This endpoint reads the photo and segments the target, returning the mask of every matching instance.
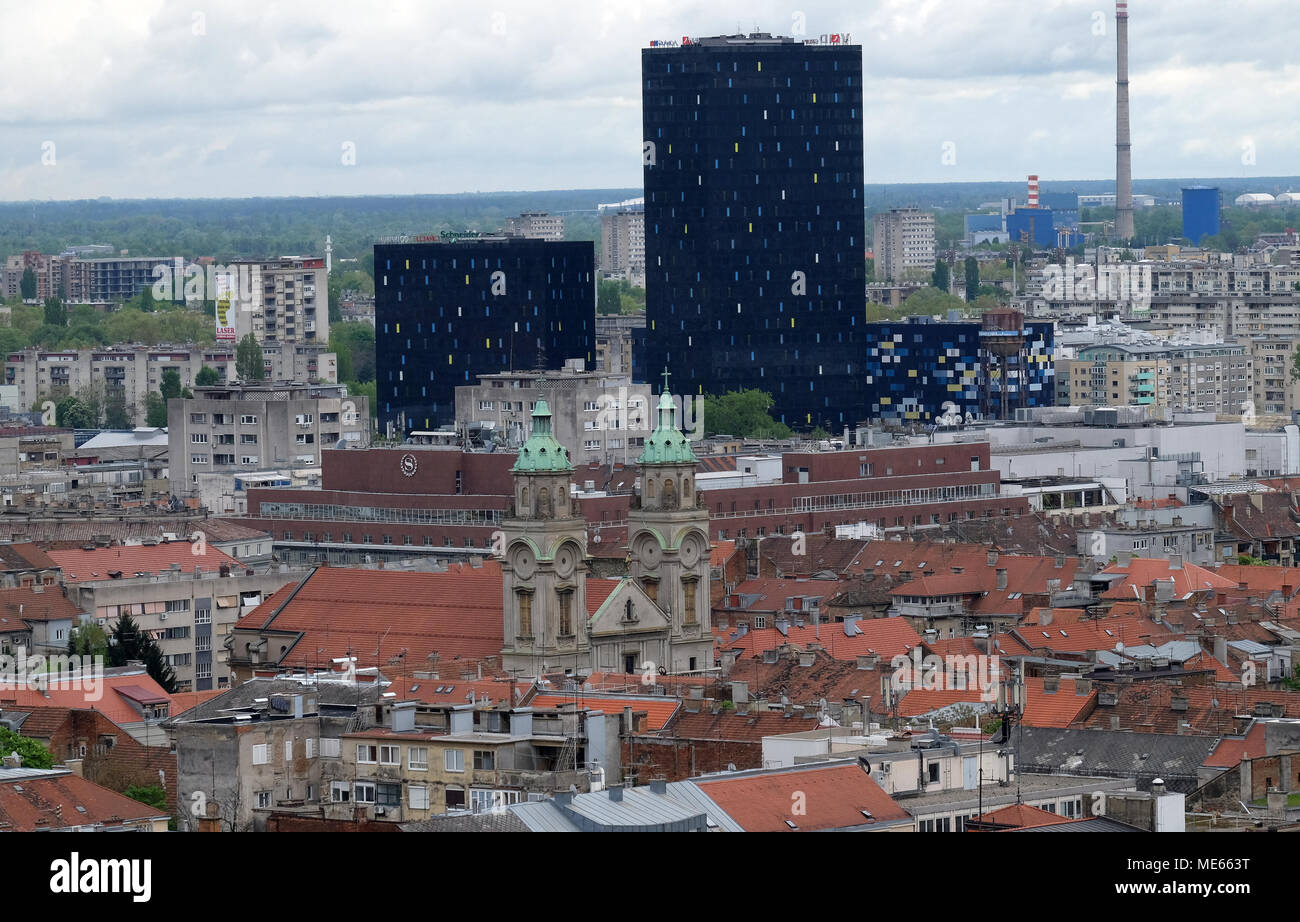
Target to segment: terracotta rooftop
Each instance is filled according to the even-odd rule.
[[[36,591],[31,588],[0,589],[0,632],[23,629],[22,621],[79,620],[81,612],[77,606],[65,597],[61,589],[56,586],[45,586]]]
[[[800,627],[790,624],[785,633],[774,627],[752,630],[732,640],[727,637],[718,637],[716,645],[717,650],[740,650],[739,659],[760,655],[767,650],[772,650],[786,644],[791,644],[807,649],[810,644],[819,644],[835,659],[854,662],[859,655],[879,654],[886,665],[895,656],[906,654],[922,643],[922,638],[905,618],[897,617],[860,619],[853,626],[857,631],[851,636],[846,635],[844,622]]]
[[[1058,728],[1066,728],[1087,715],[1095,705],[1097,694],[1095,687],[1084,686],[1086,691],[1083,695],[1076,679],[1059,677],[1057,691],[1048,692],[1048,681],[1044,677],[1031,677],[1024,679],[1025,705],[1022,723],[1028,726]]]
[[[1073,821],[1041,808],[1022,804],[1013,804],[977,817],[976,822],[994,823],[1011,828],[1028,828],[1055,825]]]
[[[1171,568],[1171,562],[1165,558],[1132,558],[1126,567],[1117,562],[1109,565],[1101,572],[1122,574],[1124,578],[1115,582],[1101,597],[1128,600],[1136,600],[1135,587],[1139,590],[1151,586],[1157,580],[1174,579],[1174,599],[1180,599],[1192,593],[1236,588],[1234,581],[1198,566],[1186,563],[1177,569]],[[1154,591],[1149,598],[1154,599]]]
[[[88,825],[104,824],[113,826],[155,819],[167,815],[158,809],[126,797],[65,770],[53,770],[47,772],[27,771],[18,777],[6,772],[0,787],[0,831],[36,831]]]
[[[131,695],[147,694],[170,702],[170,697],[143,669],[137,670],[106,671],[97,689],[79,688],[74,682],[63,686],[52,686],[44,691],[28,688],[25,683],[0,681],[0,709],[23,709],[33,707],[61,707],[98,710],[119,726],[139,723],[142,719],[139,712],[131,705]],[[132,689],[127,695],[122,693],[122,689]]]
[[[332,659],[349,655],[357,657],[358,668],[407,663],[425,664],[435,652],[443,666],[455,660],[475,660],[499,654],[503,644],[502,588],[500,563],[486,559],[480,567],[457,563],[440,573],[322,567],[315,570],[302,581],[282,588],[234,625],[237,631],[275,630],[290,635],[276,640],[287,649],[281,658],[275,644],[268,643],[269,660],[283,667],[326,668]]]
[[[1255,723],[1244,737],[1224,737],[1204,764],[1204,767],[1229,769],[1235,767],[1244,759],[1252,759],[1262,757],[1266,754],[1265,735],[1266,725],[1262,723]]]
[[[829,830],[908,820],[910,816],[856,763],[832,763],[776,772],[765,772],[736,778],[708,777],[695,780],[697,786],[748,832],[783,832]],[[803,798],[792,796],[792,792],[803,793]],[[804,808],[795,813],[796,806]]]
[[[63,569],[65,584],[110,580],[109,572],[119,572],[122,578],[131,578],[138,572],[159,573],[168,570],[173,563],[178,564],[181,573],[192,574],[196,567],[207,573],[217,572],[224,565],[238,571],[243,567],[238,561],[212,546],[207,546],[201,554],[194,553],[201,546],[187,541],[168,542],[154,545],[116,546],[97,548],[93,550],[54,550],[48,555]]]
[[[655,731],[663,729],[681,705],[680,699],[661,696],[654,697],[614,696],[598,697],[580,693],[540,693],[527,701],[527,705],[539,709],[555,709],[576,704],[580,709],[586,709],[608,714],[622,714],[629,706],[634,713],[647,712],[647,718],[642,726],[643,730]]]

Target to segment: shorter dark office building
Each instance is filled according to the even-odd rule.
[[[986,316],[983,324],[976,321],[936,322],[927,317],[869,324],[866,386],[871,419],[935,426],[946,413],[946,421],[956,423],[956,417],[995,418],[1013,417],[1016,408],[1053,405],[1055,396],[1053,356],[1054,328],[1052,323],[1025,322],[1016,311],[1001,311]]]
[[[521,237],[462,237],[409,237],[375,245],[377,401],[380,431],[401,434],[453,425],[455,418],[455,387],[477,383],[479,376],[514,370],[562,368],[566,359],[582,358],[590,368],[595,362],[595,253],[592,241],[555,242]]]

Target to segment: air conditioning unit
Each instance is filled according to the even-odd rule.
[[[168,617],[167,613],[161,613],[160,616],[160,620],[165,621]]]

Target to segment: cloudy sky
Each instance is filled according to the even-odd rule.
[[[864,48],[867,182],[1015,180],[1036,171],[1044,181],[1114,177],[1114,6],[1097,0],[744,0],[479,0],[369,0],[365,2],[92,0],[0,0],[4,50],[0,63],[0,200],[413,193],[640,186],[640,49],[651,40],[758,29],[783,34],[847,32]],[[1300,36],[1293,0],[1131,0],[1130,34],[1134,177],[1234,177],[1300,174],[1300,65],[1291,63]]]

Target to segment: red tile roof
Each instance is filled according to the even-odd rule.
[[[1225,737],[1205,761],[1204,767],[1229,769],[1235,767],[1244,759],[1262,758],[1266,753],[1265,736],[1266,725],[1262,723],[1255,723],[1245,737]]]
[[[1013,804],[977,817],[977,822],[996,823],[1007,827],[1020,829],[1062,824],[1068,822],[1076,822],[1076,820],[1066,818],[1041,808],[1022,804]]]
[[[1046,649],[1056,653],[1080,653],[1102,650],[1114,650],[1117,643],[1132,646],[1148,643],[1157,644],[1181,636],[1168,627],[1142,618],[1110,618],[1100,620],[1083,622],[1062,626],[1054,623],[1048,626],[1026,626],[1016,629],[1012,634],[1022,639],[1029,650]]]
[[[875,823],[909,820],[909,814],[889,797],[859,765],[851,763],[809,767],[737,778],[698,779],[696,785],[745,830],[751,832],[785,832],[842,829]],[[864,815],[864,810],[871,814],[871,819]]]
[[[983,700],[981,690],[977,687],[962,689],[931,689],[918,687],[905,691],[898,705],[898,714],[902,717],[917,717],[958,704],[978,705]]]
[[[732,710],[725,710],[714,713],[704,710],[692,712],[682,708],[658,736],[671,738],[750,743],[758,744],[763,737],[817,728],[817,721],[802,718],[786,717],[782,713],[769,712],[740,714]]]
[[[1025,726],[1052,728],[1067,728],[1090,712],[1095,705],[1097,692],[1094,687],[1083,695],[1078,694],[1077,680],[1070,678],[1060,678],[1058,690],[1052,694],[1047,691],[1045,678],[1040,677],[1028,677],[1024,680],[1025,706],[1022,722]]]
[[[1236,672],[1207,652],[1203,651],[1182,664],[1184,669],[1190,671],[1207,670],[1214,670],[1215,682],[1234,682],[1239,681],[1241,676],[1240,672]]]
[[[1102,687],[1101,691],[1113,691],[1117,702],[1111,706],[1098,705],[1092,714],[1082,720],[1081,726],[1111,729],[1112,718],[1116,718],[1120,729],[1143,732],[1177,733],[1181,725],[1186,724],[1185,733],[1220,736],[1243,734],[1254,719],[1254,705],[1264,703],[1281,706],[1281,716],[1292,718],[1300,717],[1300,692],[1256,686],[1245,687],[1240,684],[1211,686],[1177,686],[1162,682],[1145,681],[1126,686]],[[1175,697],[1187,700],[1187,709],[1173,710],[1172,701]]]
[[[170,699],[165,693],[157,692],[136,684],[122,685],[115,688],[117,694],[143,705],[153,706],[170,703]]]
[[[1101,597],[1130,600],[1136,599],[1134,587],[1150,587],[1156,579],[1166,580],[1172,578],[1174,582],[1174,598],[1180,599],[1194,592],[1237,588],[1234,581],[1192,564],[1185,564],[1179,569],[1171,569],[1169,560],[1164,558],[1133,558],[1125,568],[1116,563],[1107,566],[1102,572],[1125,574],[1123,579],[1113,584]]]
[[[590,578],[586,580],[585,597],[589,617],[594,616],[601,606],[617,588],[621,580],[615,579],[596,579]]]
[[[630,696],[622,697],[594,697],[581,692],[568,694],[558,693],[539,694],[527,701],[527,705],[539,709],[554,709],[575,704],[579,707],[607,714],[622,714],[629,706],[634,714],[647,711],[647,718],[642,726],[643,730],[655,731],[663,729],[681,705],[678,698],[658,697],[651,698]]]
[[[717,650],[740,650],[740,658],[760,655],[763,651],[777,648],[787,643],[807,648],[809,644],[820,643],[833,658],[841,660],[855,660],[858,655],[879,654],[885,664],[895,656],[905,654],[922,643],[922,638],[905,618],[897,617],[858,620],[856,625],[860,632],[851,637],[846,635],[842,622],[801,627],[791,625],[785,634],[775,628],[752,630],[734,640],[719,637]]]
[[[507,678],[499,678],[464,680],[451,678],[437,679],[409,676],[394,676],[388,691],[394,692],[398,701],[417,701],[425,704],[440,705],[459,705],[468,704],[471,694],[476,705],[519,704],[529,687],[528,682],[513,682],[515,700],[511,703],[511,681]]]
[[[303,582],[282,588],[234,625],[237,631],[271,630],[302,634],[301,638],[285,636],[279,645],[288,647],[281,659],[275,644],[268,644],[269,660],[282,666],[317,668],[328,667],[332,658],[354,655],[360,668],[397,663],[425,663],[435,651],[443,662],[479,659],[499,654],[503,645],[502,582],[500,563],[486,559],[480,567],[463,564],[451,565],[447,571],[433,573],[324,567],[314,570]]]
[[[37,592],[30,588],[0,589],[0,632],[23,629],[24,621],[75,620],[80,619],[80,609],[65,597],[61,589],[55,586],[46,586]]]
[[[204,572],[217,572],[223,564],[238,570],[244,565],[209,544],[201,555],[193,553],[201,546],[181,540],[153,545],[116,546],[86,550],[51,550],[48,555],[64,570],[65,583],[75,583],[109,579],[109,572],[121,572],[121,578],[131,578],[137,572],[157,573],[168,570],[173,563],[179,564],[181,572],[192,573],[197,566]]]
[[[0,831],[33,831],[103,823],[116,825],[136,823],[167,815],[155,807],[133,800],[72,773],[26,777],[19,780],[0,784]]]
[[[710,554],[710,567],[722,567],[735,551],[735,540],[727,540],[725,541],[717,541],[712,547]]]
[[[149,675],[142,670],[118,675],[108,674],[102,677],[101,684],[94,689],[76,687],[76,682],[71,682],[62,686],[54,685],[44,691],[29,688],[22,682],[6,682],[0,679],[0,709],[9,708],[21,710],[25,707],[63,707],[99,710],[109,719],[120,726],[138,723],[141,719],[139,712],[131,706],[129,697],[118,693],[121,688],[136,688],[170,702],[170,697]]]
[[[1253,566],[1237,564],[1223,564],[1216,570],[1217,574],[1235,583],[1239,591],[1244,590],[1265,597],[1273,592],[1282,592],[1286,600],[1292,598],[1300,589],[1300,568],[1293,567],[1261,566]]]

